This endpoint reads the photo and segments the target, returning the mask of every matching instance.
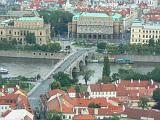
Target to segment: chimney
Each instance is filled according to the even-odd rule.
[[[125,111],[125,106],[123,104],[123,111]]]
[[[4,88],[5,88],[3,84],[2,86],[2,94],[4,92]]]
[[[78,115],[78,108],[75,108],[76,115]]]
[[[94,111],[94,115],[98,115],[98,108],[95,108]]]
[[[108,102],[108,97],[106,97],[106,101]]]
[[[151,78],[151,85],[153,85],[153,80]]]
[[[140,83],[140,78],[138,81],[139,85]]]
[[[121,83],[121,79],[119,79],[119,83]]]
[[[138,98],[139,97],[139,93],[137,93]]]
[[[150,88],[148,85],[148,90]]]
[[[131,79],[131,83],[133,83],[133,79]]]

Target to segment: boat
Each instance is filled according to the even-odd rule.
[[[6,69],[2,67],[0,69],[0,73],[3,74],[8,74],[9,71]]]
[[[126,64],[133,64],[133,61],[128,58],[124,57],[125,58],[119,58],[115,59],[115,63]]]

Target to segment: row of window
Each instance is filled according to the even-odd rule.
[[[25,37],[26,33],[30,32],[29,31],[25,32],[27,31],[22,31],[20,32],[14,32],[14,35],[22,35],[20,36],[24,35]],[[5,33],[2,31],[1,30],[0,35],[3,35]],[[39,33],[40,37],[42,34],[41,30]],[[12,33],[10,29],[9,34],[10,36]]]
[[[158,30],[143,30],[143,33],[154,33],[152,34],[156,33],[156,34],[160,33],[160,31]],[[132,29],[132,32],[134,32],[134,29]],[[141,30],[138,31],[141,32]]]
[[[159,36],[157,35],[143,35],[143,38],[160,38],[160,34]],[[139,33],[138,37],[140,38],[141,36]],[[136,36],[132,35],[132,39],[133,38]]]
[[[91,95],[115,95],[117,93],[115,92],[91,92]]]

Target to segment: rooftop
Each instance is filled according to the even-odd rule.
[[[108,17],[108,15],[104,13],[92,13],[84,12],[80,15],[86,17]]]
[[[22,17],[16,20],[20,21],[43,21],[43,18],[37,17]]]

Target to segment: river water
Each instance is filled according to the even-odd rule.
[[[1,67],[5,68],[9,70],[9,76],[14,77],[21,75],[23,76],[30,77],[34,77],[38,74],[40,74],[42,76],[46,75],[55,65],[58,61],[59,60],[53,60],[39,59],[35,59],[17,58],[12,58],[0,57],[0,67]],[[153,70],[156,65],[157,67],[158,63],[136,63],[134,64],[129,65],[123,64],[112,64],[110,65],[111,69],[111,74],[114,73],[118,72],[118,69],[122,68],[127,69],[132,69],[137,72],[144,74],[145,74],[148,72]],[[87,67],[87,68],[95,71],[94,75],[91,77],[91,81],[88,83],[94,83],[99,79],[100,79],[102,75],[103,63],[89,63]],[[80,76],[80,82],[83,83],[84,83],[84,80],[82,80],[82,76]]]
[[[112,75],[113,73],[117,73],[120,68],[125,69],[132,69],[136,72],[143,74],[145,74],[151,71],[158,65],[160,64],[158,63],[140,63],[128,64],[130,65],[126,64],[112,64],[114,63],[110,64],[111,74]],[[88,81],[89,84],[96,83],[99,78],[100,80],[102,76],[103,64],[104,63],[89,63],[87,67],[89,69],[94,70],[94,74],[95,75],[91,76],[89,83]],[[78,78],[80,79],[80,83],[84,83],[83,77],[81,76]]]
[[[20,58],[12,58],[0,57],[0,67],[1,67],[5,68],[9,70],[9,74],[7,75],[2,75],[6,77],[6,76],[15,77],[21,75],[21,76],[30,77],[34,77],[38,74],[42,75],[40,76],[45,76],[54,66],[58,61],[59,60],[52,60],[40,59],[36,59]]]

